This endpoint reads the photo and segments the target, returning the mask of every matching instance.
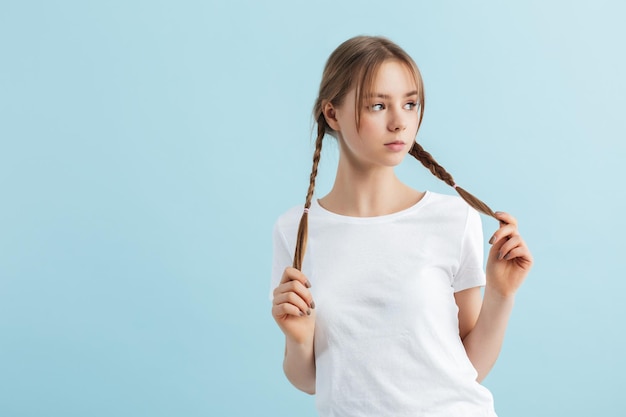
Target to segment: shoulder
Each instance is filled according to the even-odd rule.
[[[298,226],[303,213],[303,206],[301,205],[291,207],[291,208],[281,214],[277,219],[274,226],[275,230],[279,230],[283,233],[291,231],[297,231]]]
[[[443,216],[460,216],[464,218],[468,216],[472,211],[476,212],[460,196],[441,194],[433,192],[429,192],[427,201],[425,205],[428,209],[440,214]]]
[[[453,230],[462,235],[466,233],[468,229],[482,228],[480,214],[459,196],[449,195],[434,193],[430,193],[422,214],[426,219],[434,224],[445,225],[446,230]]]

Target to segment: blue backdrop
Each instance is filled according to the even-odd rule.
[[[622,261],[626,228],[624,212],[626,77],[624,3],[619,1],[339,1],[321,0],[304,4],[291,1],[3,1],[0,11],[0,416],[315,416],[313,398],[292,389],[282,374],[283,338],[270,316],[269,289],[272,223],[281,212],[304,201],[313,148],[311,110],[325,60],[337,44],[357,34],[385,35],[403,46],[420,65],[426,88],[426,114],[418,139],[467,188],[499,210],[513,212],[536,259],[536,266],[520,292],[499,362],[484,383],[493,391],[500,416],[624,416],[626,409],[621,398],[626,376]],[[414,188],[452,193],[418,164],[409,159],[397,171]],[[317,196],[329,191],[337,160],[336,145],[324,149]],[[498,226],[492,219],[483,218],[486,238]]]

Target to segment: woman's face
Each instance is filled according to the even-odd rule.
[[[345,98],[342,104],[334,109],[336,126],[331,126],[338,133],[342,157],[347,159],[354,168],[393,167],[400,163],[411,147],[416,137],[419,119],[417,86],[409,69],[398,60],[388,60],[381,65],[375,78],[372,90],[364,99],[363,108],[360,109],[360,125],[357,130],[355,108],[356,92],[353,88]]]

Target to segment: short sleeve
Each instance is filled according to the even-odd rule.
[[[279,221],[277,221],[274,226],[273,233],[273,256],[271,282],[269,296],[271,301],[273,298],[273,290],[279,285],[284,269],[292,264],[292,257],[289,250],[287,240],[281,230]]]
[[[465,228],[462,239],[459,266],[457,273],[454,277],[453,284],[454,291],[457,292],[474,287],[480,286],[484,286],[486,282],[485,273],[483,267],[483,263],[484,255],[482,225],[479,213],[474,209],[468,206]]]

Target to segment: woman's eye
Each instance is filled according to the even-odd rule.
[[[372,111],[379,111],[384,109],[384,105],[380,103],[379,103],[372,105],[371,108]]]
[[[405,104],[405,109],[410,110],[412,110],[416,108],[417,107],[417,103],[413,102],[408,102],[410,103]]]

